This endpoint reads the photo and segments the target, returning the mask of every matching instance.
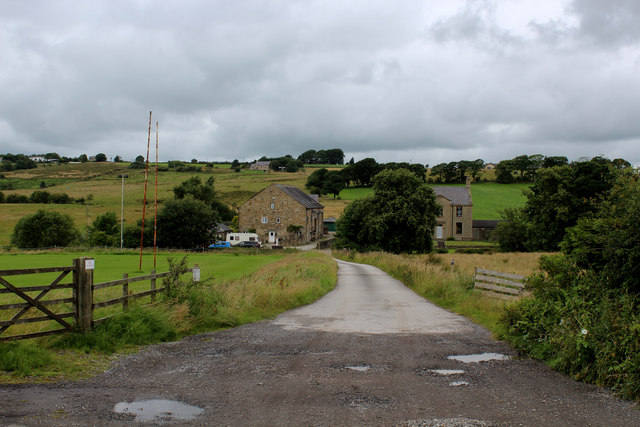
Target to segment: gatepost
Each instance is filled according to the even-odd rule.
[[[93,273],[95,265],[93,258],[83,257],[74,260],[74,294],[75,314],[76,326],[79,331],[83,333],[87,333],[91,331],[93,319]]]

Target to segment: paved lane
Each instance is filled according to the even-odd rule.
[[[336,289],[316,303],[290,311],[275,318],[275,324],[291,330],[301,329],[330,332],[379,334],[394,333],[406,334],[413,333],[463,333],[470,330],[470,323],[463,318],[438,307],[415,293],[376,267],[342,261],[338,261],[339,265],[338,282]]]

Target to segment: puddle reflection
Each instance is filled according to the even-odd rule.
[[[120,402],[115,405],[114,410],[116,413],[129,414],[134,415],[137,421],[162,421],[185,420],[190,420],[194,419],[203,412],[203,409],[176,401],[157,399],[130,402]]]

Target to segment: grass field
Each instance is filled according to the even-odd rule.
[[[88,334],[71,333],[10,343],[0,343],[0,383],[84,378],[107,367],[111,353],[134,350],[136,346],[162,341],[174,340],[186,335],[235,326],[270,317],[292,308],[315,301],[333,288],[337,279],[337,265],[328,254],[319,252],[283,251],[276,253],[246,251],[230,253],[190,254],[188,264],[199,263],[203,271],[202,280],[196,284],[189,281],[189,272],[183,277],[181,285],[159,295],[154,304],[146,296],[143,307],[140,303],[130,304],[129,310],[98,325]],[[99,281],[120,278],[123,272],[129,271],[138,276],[136,254],[93,253],[96,263],[95,278]],[[32,266],[70,265],[70,259],[80,254],[69,252],[13,255],[1,256],[0,270],[9,264],[13,267]],[[10,326],[9,335],[47,330],[51,326],[43,323]],[[119,306],[94,312],[94,319],[121,311]],[[58,313],[70,311],[69,305],[48,306]],[[15,302],[5,294],[1,294],[0,303]],[[117,297],[121,289],[116,286],[116,293],[108,298]],[[0,320],[5,320],[7,311],[0,313]],[[64,297],[57,295],[47,295],[46,299]],[[58,290],[50,293],[65,292],[70,294],[70,290]],[[94,299],[101,301],[107,297],[101,296]],[[148,287],[149,282],[138,282]],[[182,255],[177,253],[163,255]]]
[[[149,253],[143,254],[143,269],[139,270],[139,254],[132,252],[105,252],[88,253],[78,252],[47,252],[0,254],[0,270],[69,266],[73,265],[73,259],[87,255],[95,259],[94,284],[123,278],[123,272],[130,277],[149,275],[153,267],[153,255]],[[237,280],[251,274],[267,265],[279,261],[288,255],[282,252],[235,251],[198,253],[164,252],[157,254],[157,263],[156,272],[161,273],[169,270],[168,258],[174,258],[177,262],[187,255],[188,266],[193,267],[196,263],[201,268],[201,281],[215,281],[220,282]],[[4,279],[17,286],[47,285],[60,273],[44,273],[32,275],[8,276]],[[54,322],[12,326],[11,334],[38,332],[58,327]],[[122,293],[122,286],[118,286],[95,291],[94,301],[98,302],[120,297]],[[121,311],[121,305],[98,309],[94,313],[94,318],[99,318]],[[150,281],[130,282],[129,292],[142,292],[150,289]],[[60,289],[49,293],[45,299],[67,298],[71,296],[71,289]],[[12,294],[0,294],[0,304],[22,303],[22,299]],[[150,303],[150,296],[130,302],[130,306],[134,307]],[[56,308],[56,312],[67,312],[72,310],[71,304],[63,304]],[[13,315],[13,311],[0,311],[0,320],[6,320]],[[62,283],[71,283],[71,276],[68,276]],[[161,287],[160,279],[156,286]],[[36,310],[31,310],[32,314],[36,314]]]
[[[124,221],[131,223],[141,219],[144,188],[144,169],[128,169],[128,163],[99,163],[91,162],[82,164],[40,165],[35,169],[3,173],[6,178],[0,178],[0,184],[12,186],[14,190],[3,190],[3,194],[21,194],[29,196],[33,191],[39,190],[42,182],[46,186],[43,190],[53,193],[65,193],[76,199],[80,198],[91,199],[87,204],[53,205],[49,204],[0,204],[0,246],[9,245],[11,232],[19,219],[40,209],[56,210],[70,215],[79,229],[83,231],[101,214],[112,211],[120,218],[122,190],[120,174],[126,174],[124,189]],[[176,172],[172,170],[161,171],[158,176],[158,198],[160,203],[173,197],[173,188],[193,176],[200,176],[204,180],[211,176],[215,177],[215,188],[221,200],[235,208],[272,183],[293,185],[303,189],[308,176],[317,168],[312,165],[296,173],[247,171],[236,172],[227,165],[217,164],[212,168],[201,166],[201,172]],[[521,193],[522,184],[503,185],[492,183],[479,183],[472,186],[475,219],[498,219],[497,211],[506,207],[523,204],[525,200]],[[349,188],[342,191],[339,200],[329,196],[320,197],[320,201],[325,207],[325,217],[339,217],[349,202],[371,193],[371,189]],[[151,167],[147,193],[148,205],[147,213],[152,212],[155,176]],[[167,164],[160,164],[160,169],[167,169]]]
[[[522,206],[526,203],[526,198],[523,194],[523,189],[528,188],[529,184],[518,183],[512,184],[500,184],[492,182],[486,182],[471,185],[473,205],[473,219],[500,219],[499,212],[505,208]],[[343,190],[340,194],[340,198],[346,200],[356,200],[367,196],[373,194],[372,188],[349,188]],[[464,186],[464,184],[453,184],[452,186]]]

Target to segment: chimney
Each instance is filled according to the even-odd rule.
[[[466,178],[466,188],[469,189],[470,189],[471,182],[471,178],[472,177],[468,176]]]

